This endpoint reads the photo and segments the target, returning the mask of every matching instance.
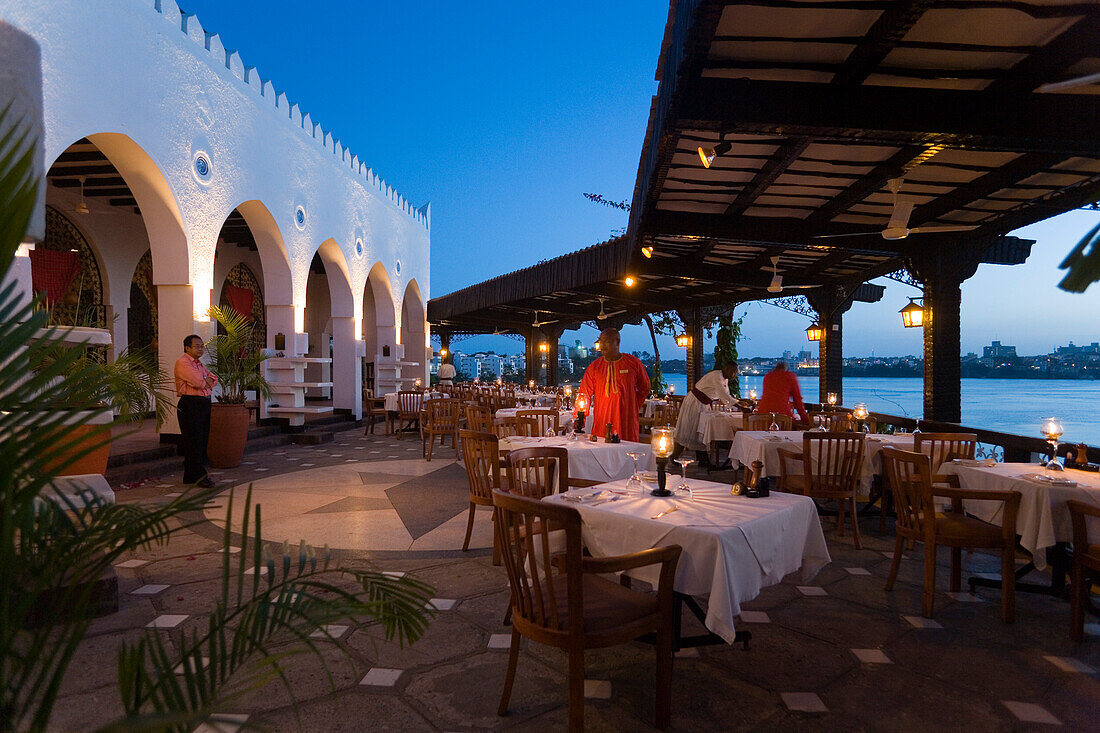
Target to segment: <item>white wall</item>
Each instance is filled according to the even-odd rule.
[[[258,201],[270,212],[274,233],[269,243],[261,242],[266,302],[304,309],[309,265],[320,244],[331,238],[338,246],[357,314],[370,266],[379,261],[386,270],[397,314],[408,282],[417,280],[423,304],[430,298],[430,210],[417,211],[357,158],[233,52],[226,52],[221,38],[204,30],[194,16],[182,15],[171,0],[117,0],[36,2],[0,0],[0,20],[28,33],[41,47],[45,169],[74,141],[87,136],[114,162],[139,202],[153,252],[154,282],[164,290],[161,302],[161,341],[166,344],[204,325],[185,323],[188,299],[195,313],[204,313],[215,284],[213,258],[218,232],[229,213],[243,202]],[[209,177],[199,176],[193,164],[200,154],[209,162]],[[177,354],[162,352],[162,362],[170,366]],[[126,270],[105,257],[108,271]],[[304,222],[295,221],[298,206],[304,210]],[[0,56],[0,68],[15,61]],[[362,240],[362,254],[356,253],[356,240]]]

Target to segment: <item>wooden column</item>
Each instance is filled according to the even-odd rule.
[[[702,375],[703,363],[703,326],[700,312],[698,308],[677,312],[685,326],[686,332],[689,337],[689,344],[687,348],[686,365],[686,379],[687,388],[689,392]]]
[[[439,331],[441,346],[441,350],[446,349],[448,353],[448,358],[450,355],[450,346],[451,330],[441,330]]]
[[[851,295],[838,288],[819,288],[806,297],[818,316],[818,322],[823,330],[822,339],[819,343],[819,402],[826,403],[826,397],[829,392],[836,392],[839,406],[843,404],[843,314],[851,307],[852,301]]]
[[[551,327],[545,330],[545,339],[548,344],[548,350],[546,356],[547,361],[546,386],[557,387],[559,383],[558,363],[559,349],[559,341],[564,329]]]
[[[532,329],[525,332],[525,363],[524,386],[532,380],[537,378],[539,365],[537,344],[538,332]]]
[[[961,283],[974,275],[985,249],[961,241],[955,246],[938,246],[909,257],[909,271],[923,284],[925,316],[924,333],[924,419],[957,423],[961,421],[961,341],[960,337]]]

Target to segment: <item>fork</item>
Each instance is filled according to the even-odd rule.
[[[655,520],[660,518],[670,513],[674,512],[678,510],[678,505],[672,505],[669,509],[662,511],[657,514],[652,516],[651,519]]]

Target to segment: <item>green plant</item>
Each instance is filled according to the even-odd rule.
[[[68,457],[67,427],[86,423],[88,416],[81,410],[111,388],[103,370],[85,361],[84,348],[64,345],[47,326],[47,314],[24,302],[14,278],[0,289],[0,433],[0,730],[45,731],[75,651],[87,632],[97,602],[93,583],[129,552],[167,542],[176,531],[204,521],[201,510],[219,490],[195,488],[162,505],[106,505],[92,494],[43,502],[53,477],[46,466],[61,460],[60,470],[93,447]],[[285,675],[283,670],[292,649],[318,652],[308,636],[318,625],[338,619],[367,617],[380,621],[387,637],[413,642],[425,629],[431,588],[414,580],[343,570],[301,545],[295,572],[288,548],[281,554],[279,579],[271,552],[261,538],[260,506],[246,516],[238,536],[230,531],[232,515],[227,513],[221,595],[201,635],[182,639],[177,652],[153,633],[121,650],[118,665],[125,718],[107,729],[191,730],[200,722],[213,719],[231,695]],[[0,180],[0,275],[8,274],[34,205],[33,149],[0,114]],[[211,658],[204,672],[199,664],[178,679],[173,670],[182,659],[195,660],[199,654]],[[354,593],[326,579],[333,574],[354,577],[358,587]],[[257,570],[247,593],[244,572],[246,561]],[[231,541],[244,549],[232,573]],[[261,588],[259,567],[267,566],[269,578]],[[102,442],[111,439],[105,425],[96,434]],[[58,409],[40,410],[42,403],[59,405]],[[253,532],[243,531],[252,520]]]
[[[742,324],[746,314],[742,314],[739,318],[733,318],[733,311],[717,315],[716,322],[717,328],[714,354],[716,367],[721,364],[732,363],[736,364],[738,359],[737,345],[741,337]],[[741,397],[739,375],[731,379],[731,396]]]
[[[267,357],[262,351],[254,347],[253,335],[254,323],[230,307],[212,306],[207,313],[226,331],[213,337],[207,345],[207,351],[210,356],[209,369],[217,378],[221,392],[218,402],[233,404],[245,404],[247,390],[254,390],[262,397],[267,397],[272,391],[261,370],[262,363]]]

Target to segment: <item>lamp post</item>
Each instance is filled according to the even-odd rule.
[[[651,431],[651,446],[656,460],[658,481],[658,488],[650,492],[654,496],[665,497],[673,495],[666,488],[666,469],[668,461],[674,449],[673,429],[669,427],[654,427]]]
[[[925,320],[925,312],[923,304],[918,304],[918,298],[910,298],[910,303],[901,309],[899,312],[902,316],[903,326],[907,328],[923,327]]]

